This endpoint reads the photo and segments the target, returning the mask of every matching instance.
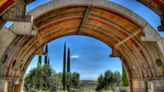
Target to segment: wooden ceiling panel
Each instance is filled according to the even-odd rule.
[[[74,18],[69,18],[64,20],[58,21],[56,21],[40,29],[39,30],[39,34],[42,36],[46,34],[48,32],[50,32],[56,30],[61,30],[68,29],[72,28],[79,27],[81,19],[80,17],[72,17]]]
[[[0,15],[10,8],[16,1],[17,0],[0,0]]]
[[[152,0],[161,7],[164,8],[164,0]]]

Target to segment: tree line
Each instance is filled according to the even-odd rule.
[[[62,90],[61,89],[69,91],[73,88],[77,89],[80,88],[80,74],[76,72],[71,73],[71,61],[70,54],[71,56],[70,48],[67,49],[66,44],[65,42],[64,46],[63,59],[63,72],[57,73],[53,69],[50,64],[50,60],[48,57],[48,45],[45,46],[44,64],[42,64],[42,57],[40,54],[38,57],[38,63],[36,68],[31,69],[29,73],[27,74],[25,78],[25,82],[24,87],[27,92],[31,92],[37,90],[48,90],[46,91],[53,90],[55,87],[56,91],[58,89]],[[113,72],[110,70],[105,71],[105,73],[100,75],[97,80],[98,84],[97,83],[96,91],[111,90],[116,90],[116,88],[120,86],[120,85],[122,81],[123,86],[128,86],[128,80],[124,67],[122,67],[122,78],[120,72],[117,71]]]
[[[54,90],[58,89],[69,90],[71,89],[69,88],[77,88],[79,87],[80,79],[80,74],[76,72],[71,73],[71,68],[70,64],[71,64],[70,55],[70,51],[69,47],[66,55],[66,44],[64,44],[63,62],[63,72],[61,73],[55,73],[55,69],[54,71],[50,64],[50,59],[48,57],[48,45],[45,46],[45,54],[44,59],[44,63],[42,66],[42,57],[40,54],[38,57],[38,63],[36,68],[31,69],[27,75],[26,74],[24,88],[27,92],[31,92],[37,90],[47,90],[47,91],[52,89],[55,88]],[[66,61],[67,58],[67,63]]]
[[[109,90],[113,90],[113,91],[119,86],[120,86],[121,81],[121,77],[120,72],[117,71],[113,72],[111,70],[107,70],[106,72],[105,70],[105,73],[100,75],[100,77],[99,75],[97,82],[98,80],[98,84],[96,88],[96,91]]]
[[[128,79],[124,66],[122,64],[122,77],[119,71],[112,72],[111,70],[104,71],[106,72],[104,74],[100,74],[97,80],[98,82],[96,89],[96,91],[111,90],[115,91],[116,89],[117,88],[121,86],[126,87],[128,87],[129,86]]]

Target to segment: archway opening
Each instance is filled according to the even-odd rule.
[[[59,75],[63,74],[63,63],[64,57],[63,59],[64,49],[64,44],[66,44],[66,48],[68,49],[69,47],[70,51],[71,70],[72,74],[74,72],[79,73],[80,77],[80,82],[78,85],[80,86],[75,90],[91,91],[95,91],[99,83],[98,84],[98,79],[102,74],[104,77],[108,77],[103,73],[107,72],[106,73],[110,71],[114,73],[118,73],[117,77],[119,78],[119,85],[117,90],[119,90],[124,86],[120,83],[122,83],[122,64],[120,59],[118,58],[120,57],[112,57],[112,48],[109,47],[109,46],[102,42],[94,38],[93,38],[86,36],[67,36],[55,40],[49,43],[48,44],[48,54],[43,54],[41,67],[42,65],[43,67],[46,63],[44,62],[48,62],[44,59],[48,56],[49,60],[49,65],[54,69],[52,70],[56,71],[56,76],[60,76],[60,78],[58,80],[59,84],[55,84],[53,85],[59,89],[57,90],[61,90],[63,89],[62,80],[62,76]],[[26,84],[26,80],[28,77],[28,81],[30,76],[30,80],[37,82],[37,79],[40,80],[39,78],[40,76],[34,74],[37,78],[33,80],[31,74],[29,77],[29,72],[33,72],[29,70],[32,69],[34,70],[34,68],[38,67],[38,63],[40,62],[39,57],[41,55],[37,56],[34,56],[31,63],[28,68],[26,74],[28,76],[25,78],[25,88],[29,87],[28,86],[28,84],[27,82]],[[104,86],[104,88],[101,88],[101,90],[112,90],[109,84],[111,85],[109,82],[108,86],[108,89],[106,88],[107,84],[100,85],[103,86]],[[126,90],[129,90],[129,88],[127,84],[126,86]],[[37,54],[41,54],[41,50],[36,52],[40,52],[40,53]],[[106,80],[107,82],[107,78],[104,82],[104,84]],[[125,77],[124,80],[126,80]],[[57,80],[55,81],[56,83],[57,81]],[[33,85],[35,84],[33,83],[32,83]],[[70,83],[69,83],[70,85],[72,84]],[[108,80],[109,81],[110,81],[110,79]],[[31,89],[33,88],[28,88]]]
[[[73,35],[83,35],[92,37],[100,40],[113,48],[112,56],[120,57],[125,64],[129,75],[129,80],[132,85],[132,92],[144,92],[148,90],[149,81],[150,79],[152,83],[153,78],[159,77],[163,76],[163,72],[161,70],[161,66],[157,66],[156,62],[160,62],[163,58],[160,44],[162,44],[162,41],[158,33],[145,21],[137,15],[130,11],[125,8],[110,2],[103,0],[101,2],[97,1],[87,2],[82,2],[82,0],[79,0],[75,3],[71,1],[66,3],[59,0],[55,0],[55,3],[49,3],[37,8],[28,14],[34,16],[34,23],[31,27],[33,32],[34,29],[38,34],[34,36],[22,36],[20,35],[15,37],[13,41],[3,55],[1,60],[5,63],[0,67],[4,70],[1,73],[2,76],[9,78],[17,79],[21,81],[21,79],[25,72],[30,62],[34,55],[38,53],[37,51],[49,42],[53,40],[64,36]],[[41,10],[44,9],[44,11]]]

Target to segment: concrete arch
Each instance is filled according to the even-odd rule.
[[[129,79],[131,84],[131,92],[146,92],[148,89],[147,84],[156,82],[156,80],[163,80],[164,73],[162,69],[164,65],[163,40],[159,35],[147,22],[137,15],[129,10],[125,8],[108,1],[104,0],[59,0],[55,0],[55,1],[48,3],[37,8],[30,12],[29,15],[33,16],[34,22],[30,24],[32,28],[37,30],[37,35],[33,36],[29,35],[19,35],[20,31],[16,31],[24,28],[24,31],[27,25],[21,24],[16,24],[11,27],[11,30],[15,30],[14,33],[17,33],[17,35],[11,39],[11,41],[7,43],[3,42],[6,49],[1,53],[0,64],[1,62],[0,70],[1,68],[0,76],[4,78],[13,79],[17,79],[21,80],[31,60],[34,55],[38,54],[37,50],[38,50],[43,46],[49,42],[55,39],[63,36],[72,35],[84,35],[88,36],[93,37],[102,41],[113,48],[112,56],[116,57],[120,57],[123,61],[127,71],[129,75]],[[152,90],[156,90],[163,91],[160,86],[159,88],[154,84],[155,89],[148,88]],[[160,67],[157,63],[157,60],[162,64]],[[2,29],[0,32],[3,32],[7,29]]]

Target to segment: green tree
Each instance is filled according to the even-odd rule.
[[[53,85],[54,86],[61,87],[62,85],[62,77],[63,73],[59,72],[61,73],[54,74],[53,78],[52,76],[52,81],[51,81]]]
[[[113,91],[119,86],[120,86],[121,79],[121,75],[120,72],[116,71],[113,73],[113,76],[111,88]]]
[[[52,68],[48,65],[44,65],[42,66],[38,66],[35,68],[31,69],[29,73],[26,75],[25,80],[25,89],[29,92],[31,92],[33,90],[47,90],[54,84],[51,84],[52,78],[54,74],[54,72]]]
[[[122,64],[122,83],[124,87],[125,87],[129,86],[128,79],[124,66]]]
[[[30,72],[26,75],[25,80],[25,85],[24,83],[25,90],[29,91],[28,92],[32,90],[37,87],[38,88],[39,88],[39,84],[38,86],[34,76],[35,75],[37,70],[36,69],[35,67],[34,69],[30,70]]]
[[[51,87],[49,86],[53,86],[51,83],[52,79],[51,81],[52,78],[50,77],[53,77],[54,73],[53,69],[48,65],[47,64],[43,66],[42,65],[42,69],[41,76],[44,89],[47,90]]]
[[[70,49],[68,48],[67,61],[67,90],[70,90],[71,81],[70,80],[71,76],[70,65]]]
[[[104,86],[105,90],[106,90],[110,89],[112,84],[113,78],[113,72],[111,70],[107,70],[106,72],[105,70],[104,79]]]
[[[98,84],[96,88],[97,91],[106,90],[112,89],[113,91],[117,88],[115,87],[118,87],[121,81],[121,76],[119,72],[117,71],[113,73],[111,70],[107,70],[106,72],[105,70],[104,76],[102,73],[98,78]]]
[[[30,71],[26,76],[25,79],[25,89],[28,91],[30,91],[34,89],[40,89],[40,80],[38,80],[37,75],[38,77],[37,73],[40,72],[40,67],[36,67],[38,68],[35,68],[31,70]]]
[[[45,58],[44,64],[48,64],[48,45],[46,45],[45,48],[45,57],[44,60]]]
[[[71,75],[71,86],[74,88],[79,88],[80,82],[80,74],[76,72],[73,72]]]
[[[42,56],[40,54],[38,57],[38,66],[40,66],[42,62]]]
[[[66,79],[67,74],[66,71],[66,44],[65,42],[64,47],[63,60],[63,78],[62,76],[63,89],[64,91],[66,88],[66,84],[67,86],[66,82],[67,84]]]
[[[50,58],[48,58],[48,65],[50,65]]]
[[[104,76],[101,74],[98,78],[98,84],[96,88],[97,91],[99,91],[104,88]]]

